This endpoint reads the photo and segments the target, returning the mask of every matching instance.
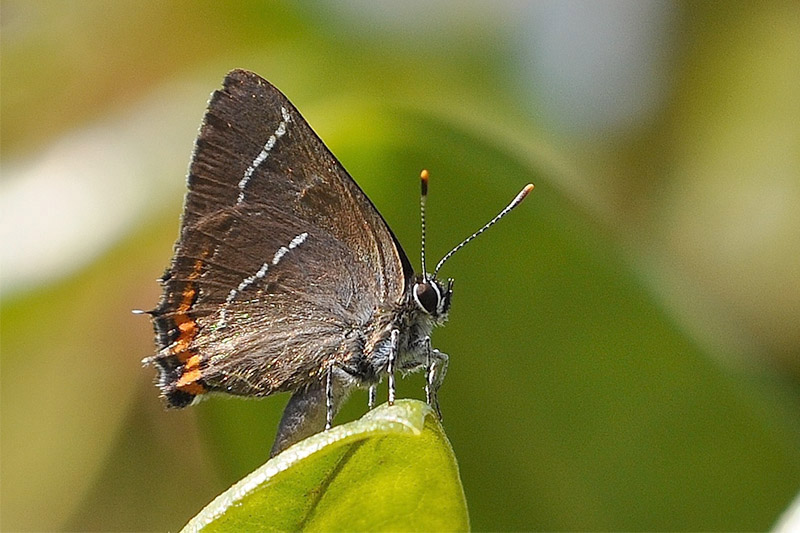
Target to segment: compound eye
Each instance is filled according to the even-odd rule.
[[[438,289],[434,284],[424,283],[416,283],[414,289],[414,297],[417,305],[427,313],[432,315],[436,313],[441,299],[441,296]]]

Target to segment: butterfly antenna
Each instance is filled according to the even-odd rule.
[[[420,200],[421,233],[421,260],[422,274],[424,279],[427,280],[428,276],[426,268],[426,220],[425,216],[429,174],[427,170],[422,170],[420,174],[421,193]]]
[[[517,195],[500,213],[474,233],[465,239],[444,256],[439,262],[434,270],[433,277],[436,278],[438,272],[444,263],[459,250],[496,223],[513,209],[519,205],[534,188],[534,184],[527,184]]]

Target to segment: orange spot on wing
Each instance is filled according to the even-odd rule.
[[[186,372],[198,369],[201,361],[200,355],[194,354],[188,360],[185,365],[185,372]]]
[[[196,395],[204,393],[206,390],[204,386],[200,381],[202,378],[202,373],[199,367],[201,359],[199,355],[195,354],[189,358],[185,365],[184,371],[177,383],[176,388],[185,392]]]
[[[185,363],[197,355],[190,351],[191,343],[197,333],[198,329],[196,321],[188,315],[197,294],[197,288],[194,282],[202,275],[203,259],[198,259],[195,263],[194,267],[188,278],[189,282],[183,290],[181,301],[173,317],[174,322],[180,333],[170,350],[172,354],[176,356],[180,362]]]
[[[199,330],[197,322],[189,313],[195,301],[198,291],[196,281],[202,275],[203,261],[207,253],[203,253],[203,258],[196,260],[192,271],[188,277],[188,282],[183,291],[180,303],[173,317],[175,325],[180,332],[178,337],[172,346],[171,351],[184,365],[183,373],[175,385],[177,389],[192,395],[200,395],[207,391],[206,387],[201,383],[202,375],[200,368],[201,356],[190,349],[192,342]]]
[[[183,374],[176,384],[177,389],[190,394],[196,395],[203,394],[206,390],[205,386],[201,383],[199,381],[202,377],[201,373],[199,369],[193,369]]]

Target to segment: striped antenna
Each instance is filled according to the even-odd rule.
[[[426,220],[425,216],[429,174],[427,170],[423,169],[420,174],[421,191],[420,202],[421,232],[421,265],[423,278],[426,282],[428,278],[426,267]]]
[[[525,198],[534,188],[534,184],[527,184],[518,194],[510,204],[503,209],[500,213],[478,230],[464,240],[444,256],[439,262],[434,270],[433,277],[436,278],[438,272],[444,263],[453,255],[471,241],[488,229],[521,203]]]

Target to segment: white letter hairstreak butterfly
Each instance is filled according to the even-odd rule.
[[[159,306],[148,313],[152,315],[159,351],[143,362],[158,366],[157,384],[169,407],[186,407],[211,392],[259,398],[286,391],[293,393],[284,413],[271,455],[310,435],[330,427],[334,414],[353,387],[370,387],[370,406],[374,405],[375,385],[388,375],[390,404],[395,396],[394,373],[426,370],[426,400],[438,411],[437,393],[447,370],[448,356],[430,346],[431,329],[447,320],[454,281],[440,282],[436,276],[443,263],[456,251],[518,205],[534,186],[528,185],[499,215],[447,254],[429,275],[424,266],[424,205],[427,192],[428,172],[422,171],[422,274],[415,274],[407,256],[378,210],[284,95],[260,76],[244,70],[233,70],[210,99],[191,162],[181,228],[171,266],[160,280],[164,290]]]

